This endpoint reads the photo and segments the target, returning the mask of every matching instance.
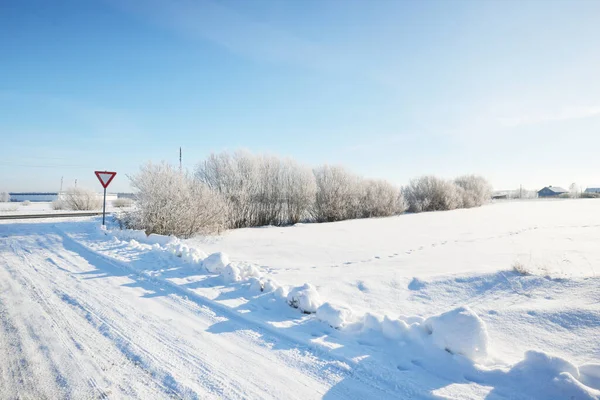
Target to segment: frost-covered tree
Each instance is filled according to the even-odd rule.
[[[98,210],[102,208],[102,200],[99,195],[92,190],[80,187],[72,187],[61,193],[59,199],[52,203],[55,210],[72,210],[81,211]]]
[[[381,217],[390,216],[402,213],[406,210],[406,206],[403,195],[400,189],[386,181],[369,179],[361,181],[364,189],[362,192],[363,196],[360,203],[361,213],[362,218]]]
[[[331,222],[360,217],[359,216],[360,203],[362,195],[362,187],[359,177],[342,167],[336,166],[324,165],[313,170],[316,181],[317,189],[314,210],[314,218],[319,222]]]
[[[570,193],[570,197],[575,198],[576,198],[580,197],[580,190],[577,184],[576,183],[572,183],[569,188]]]
[[[0,202],[9,202],[10,200],[10,196],[8,192],[0,192]]]
[[[228,153],[212,154],[197,166],[195,176],[197,180],[204,183],[213,190],[223,196],[228,205],[229,214],[228,219],[230,227],[235,228],[250,226],[272,225],[283,225],[296,223],[309,217],[314,201],[316,190],[315,180],[310,169],[291,160],[283,160],[275,156],[256,155],[243,151],[238,151],[232,155]]]
[[[477,207],[487,203],[491,200],[492,194],[492,187],[486,179],[480,176],[474,175],[465,175],[455,179],[454,183],[459,187],[459,192],[462,199],[462,204],[459,206],[465,208]]]
[[[288,159],[283,162],[282,176],[281,183],[283,192],[282,197],[285,201],[284,214],[284,219],[286,223],[294,224],[309,218],[315,202],[317,189],[315,177],[311,169],[296,162]]]
[[[462,201],[462,197],[457,185],[450,181],[429,175],[414,179],[410,181],[409,185],[404,188],[403,193],[408,203],[410,212],[438,211],[455,209],[461,206]]]
[[[195,180],[187,174],[164,162],[159,164],[149,163],[141,167],[138,173],[130,177],[131,186],[135,189],[136,210],[126,214],[124,220],[126,227],[145,230],[148,235],[152,233],[182,237],[190,237],[196,234],[209,234],[216,233],[225,227],[227,211],[226,204],[218,194],[210,189],[203,183]]]

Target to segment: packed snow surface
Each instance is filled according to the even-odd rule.
[[[0,222],[0,398],[375,398],[600,399],[600,282],[596,272],[600,259],[600,200],[502,202],[476,209],[280,228],[270,227],[231,231],[219,237],[203,237],[187,240],[119,230],[113,225],[101,230],[96,218],[79,221]]]

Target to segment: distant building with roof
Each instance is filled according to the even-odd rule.
[[[600,187],[596,187],[594,188],[586,188],[585,193],[600,193]]]
[[[547,186],[537,192],[538,193],[538,197],[557,197],[561,195],[561,194],[570,193],[565,189],[560,187],[548,186]]]

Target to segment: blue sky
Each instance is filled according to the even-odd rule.
[[[553,185],[600,185],[600,120],[600,2],[596,1],[328,1],[162,1],[158,0],[56,1],[7,0],[0,3],[0,191],[58,190],[62,176],[67,187],[77,178],[79,185],[101,190],[92,171],[103,168],[119,172],[110,190],[129,191],[127,176],[148,160],[178,162],[178,147],[183,146],[184,166],[190,170],[210,152],[240,149],[289,156],[312,165],[327,163],[342,164],[365,176],[385,178],[400,185],[423,173],[451,177],[465,173],[483,174],[499,189]]]

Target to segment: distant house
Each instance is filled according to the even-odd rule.
[[[600,193],[600,187],[596,187],[598,188],[586,188],[585,193]]]
[[[565,189],[560,187],[548,186],[547,186],[537,192],[539,197],[543,198],[544,197],[557,197],[562,194],[568,193],[569,192]]]

